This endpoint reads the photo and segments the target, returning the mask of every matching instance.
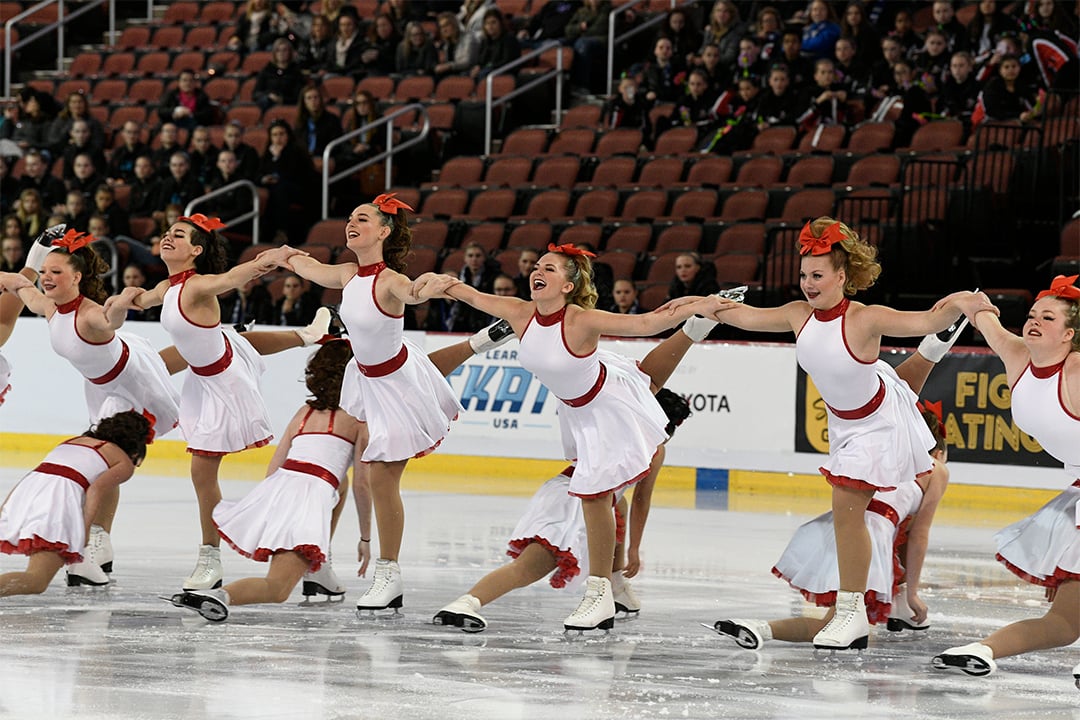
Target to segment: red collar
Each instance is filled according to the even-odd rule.
[[[1031,374],[1038,379],[1047,379],[1052,377],[1061,371],[1067,359],[1067,357],[1060,362],[1050,366],[1040,367],[1030,364]]]
[[[363,265],[359,266],[356,274],[362,277],[366,277],[376,275],[383,269],[387,267],[385,262],[381,262],[369,265]]]
[[[819,310],[815,309],[813,314],[816,320],[820,322],[828,322],[842,316],[848,308],[850,303],[849,299],[845,297],[842,301],[835,306],[827,310]]]
[[[563,320],[566,312],[567,306],[563,306],[560,310],[555,313],[548,315],[543,315],[536,310],[535,317],[538,324],[545,327],[552,326]]]
[[[66,303],[57,304],[56,309],[59,313],[66,314],[76,310],[85,297],[80,294],[74,299]]]
[[[182,283],[197,272],[194,268],[192,268],[169,276],[170,287]]]

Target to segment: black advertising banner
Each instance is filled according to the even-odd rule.
[[[995,355],[987,353],[949,353],[932,371],[920,395],[922,399],[933,402],[941,401],[950,461],[976,463],[1060,467],[1061,463],[1048,455],[1032,437],[1019,430],[1012,420],[1010,406],[1011,396],[1003,364]],[[798,452],[828,452],[827,418],[824,402],[805,372],[800,367],[797,371],[796,429],[795,448]],[[906,352],[886,351],[881,358],[895,367],[907,357]]]

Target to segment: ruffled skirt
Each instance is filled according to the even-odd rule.
[[[1080,479],[1030,516],[1004,528],[995,535],[998,547],[997,558],[1011,571],[1028,582],[1046,587],[1056,587],[1066,580],[1080,580]]]
[[[85,544],[85,519],[83,511],[85,493],[81,487],[70,479],[54,475],[32,471],[23,478],[12,491],[0,512],[0,553],[28,555],[43,550],[60,553],[66,563],[80,562]]]
[[[157,350],[143,337],[127,333],[116,333],[129,347],[129,358],[123,371],[113,381],[100,385],[85,381],[85,394],[91,422],[95,424],[103,418],[129,410],[150,412],[155,418],[155,433],[158,438],[178,426],[180,413],[180,395],[172,384],[168,371]]]
[[[0,405],[2,405],[7,392],[11,390],[10,381],[11,368],[9,363],[1,353],[0,356]]]
[[[580,500],[568,494],[571,478],[561,475],[544,483],[530,500],[528,506],[512,532],[508,545],[507,554],[516,558],[530,544],[539,543],[555,556],[558,567],[548,580],[554,588],[575,587],[588,573],[588,553],[586,529]]]

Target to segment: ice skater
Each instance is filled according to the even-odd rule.
[[[52,450],[35,469],[22,478],[0,507],[0,553],[29,555],[26,571],[0,574],[0,596],[43,593],[59,570],[67,563],[80,562],[91,522],[104,493],[129,479],[145,455],[146,441],[153,425],[146,417],[133,411],[126,411],[103,419],[80,436],[65,441]]]
[[[519,359],[562,402],[559,413],[565,457],[577,460],[568,491],[581,500],[588,545],[589,572],[585,594],[577,609],[563,622],[566,630],[610,629],[614,624],[615,609],[610,576],[615,545],[615,520],[611,509],[617,493],[647,477],[653,457],[664,440],[667,421],[650,388],[649,378],[630,359],[597,348],[600,335],[649,336],[674,326],[696,313],[697,305],[687,304],[675,310],[636,315],[624,315],[594,310],[597,294],[592,281],[591,253],[567,244],[549,246],[530,276],[531,301],[483,293],[448,276],[427,274],[418,278],[414,288],[418,298],[442,297],[463,301],[488,314],[507,320],[520,340]]]
[[[1003,328],[995,313],[978,308],[968,316],[1004,364],[1011,392],[1012,417],[1018,427],[1036,439],[1046,451],[1062,463],[1071,485],[1030,516],[996,533],[997,559],[1021,579],[1044,588],[1050,608],[1042,617],[1014,622],[975,642],[943,651],[931,660],[935,669],[959,671],[979,677],[995,672],[997,659],[1043,649],[1068,646],[1080,638],[1080,481],[1080,291],[1075,285],[1078,276],[1056,276],[1050,288],[1039,293],[1027,317],[1019,337]],[[1076,668],[1073,676],[1080,675],[1080,666]]]
[[[869,629],[864,598],[871,561],[872,546],[864,515],[875,492],[895,490],[932,470],[933,462],[928,452],[935,443],[916,407],[916,396],[879,357],[881,336],[920,336],[945,330],[965,311],[990,306],[986,299],[970,292],[953,293],[926,312],[905,312],[878,305],[867,306],[848,299],[857,292],[871,287],[881,271],[874,249],[843,223],[824,216],[807,223],[797,240],[801,259],[800,285],[806,301],[794,301],[780,307],[761,309],[710,296],[716,312],[704,311],[705,315],[749,331],[796,332],[797,361],[812,379],[827,406],[830,455],[820,470],[832,487],[832,507],[837,553],[839,582],[833,618],[812,638],[815,648],[866,648]],[[664,307],[677,307],[688,299],[680,299]]]

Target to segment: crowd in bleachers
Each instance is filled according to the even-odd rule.
[[[327,247],[331,259],[348,255],[337,224],[320,220],[320,176],[326,145],[408,101],[424,102],[435,134],[416,152],[396,158],[396,190],[419,211],[411,274],[441,268],[490,291],[498,278],[520,279],[521,249],[542,247],[552,239],[591,244],[611,271],[601,300],[609,309],[648,309],[680,293],[760,281],[764,270],[784,261],[770,255],[773,229],[831,213],[874,237],[887,217],[918,221],[944,218],[947,200],[900,201],[895,186],[920,189],[920,169],[889,150],[953,154],[957,170],[1007,195],[998,158],[991,166],[961,153],[975,147],[978,128],[1003,121],[1039,128],[1041,145],[1077,138],[1077,1],[1022,2],[734,0],[683,3],[538,0],[247,2],[179,0],[152,22],[129,23],[109,44],[76,52],[64,77],[46,78],[26,71],[0,126],[0,208],[5,270],[45,226],[58,222],[119,241],[122,256],[150,283],[164,272],[154,247],[162,227],[192,200],[243,178],[259,186],[261,242]],[[552,93],[528,95],[502,116],[502,146],[489,158],[465,141],[460,107],[483,96],[487,74],[552,39],[564,45],[574,104],[562,117],[551,117]],[[384,190],[384,166],[377,162],[331,188],[331,216],[345,215],[357,200]],[[352,137],[329,156],[336,167],[352,167],[384,151],[385,129]],[[432,307],[415,320],[417,328],[472,331],[488,321],[451,308]],[[284,297],[285,279],[274,277],[272,298],[234,303],[240,320],[281,321],[285,314],[257,310]],[[198,208],[229,220],[252,210],[252,196],[235,189]],[[609,18],[620,36],[637,27],[645,30],[619,42],[607,68]],[[250,222],[233,227],[238,257],[250,238]],[[5,18],[28,3],[0,2]],[[399,132],[410,133],[412,117],[394,122]],[[539,59],[541,68],[555,64],[550,52]]]

